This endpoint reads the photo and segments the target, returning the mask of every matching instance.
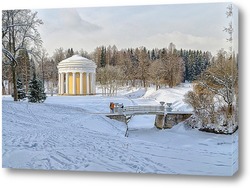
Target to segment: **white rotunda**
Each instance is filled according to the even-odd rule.
[[[59,75],[58,76],[58,94],[61,95],[91,95],[96,94],[96,88],[95,84],[96,80],[96,64],[92,61],[88,59],[78,55],[73,55],[73,56],[62,61],[57,65]]]

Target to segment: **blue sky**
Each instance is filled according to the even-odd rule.
[[[73,47],[76,50],[83,49],[91,53],[97,46],[106,45],[116,45],[118,49],[144,46],[150,49],[167,47],[170,42],[173,42],[177,48],[211,51],[214,55],[220,48],[228,49],[230,44],[226,41],[227,35],[222,29],[226,27],[230,20],[226,17],[225,13],[228,3],[208,3],[206,4],[195,4],[159,5],[107,7],[79,8],[55,9],[42,9],[38,10],[38,17],[43,20],[44,25],[39,28],[45,47],[51,55],[56,48],[62,47],[65,49]]]

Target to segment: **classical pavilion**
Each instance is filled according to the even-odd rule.
[[[73,56],[64,60],[60,62],[59,63],[57,67],[58,69],[58,94],[61,95],[91,95],[96,94],[96,88],[95,84],[96,80],[96,64],[92,61],[88,59],[78,55],[73,55]]]

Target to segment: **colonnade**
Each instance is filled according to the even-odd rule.
[[[59,72],[58,77],[58,94],[61,95],[83,95],[96,94],[95,81],[96,81],[95,74],[96,73],[90,72]]]

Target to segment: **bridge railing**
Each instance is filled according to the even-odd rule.
[[[123,113],[164,113],[164,106],[127,106],[123,108]]]
[[[188,114],[193,114],[193,112],[191,111],[172,111],[172,108],[167,106],[160,105],[150,106],[143,105],[139,106],[124,106],[126,107],[118,106],[118,105],[115,107],[114,114],[119,115],[128,115],[145,114],[177,114],[181,115]]]

